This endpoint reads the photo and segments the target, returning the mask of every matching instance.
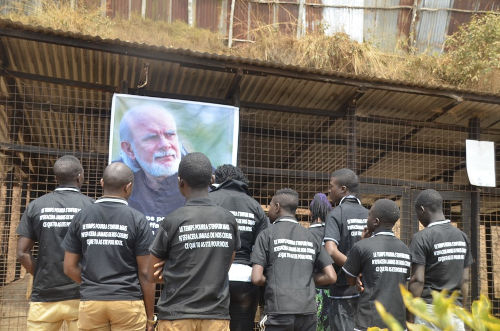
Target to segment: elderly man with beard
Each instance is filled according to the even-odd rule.
[[[128,201],[130,206],[140,211],[146,215],[154,235],[165,215],[184,205],[185,201],[178,188],[177,172],[182,155],[186,154],[183,150],[177,134],[177,129],[174,117],[164,108],[156,104],[147,104],[134,107],[127,111],[120,122],[120,140],[122,161],[134,170],[134,190]]]

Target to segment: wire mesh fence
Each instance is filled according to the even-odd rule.
[[[492,302],[494,315],[500,315],[500,194],[494,190],[483,190],[479,196],[480,203],[478,236],[473,238],[471,201],[476,189],[469,185],[465,168],[465,140],[469,135],[469,128],[427,120],[414,120],[411,113],[396,114],[389,118],[352,115],[336,118],[327,116],[300,114],[245,108],[240,109],[238,164],[249,177],[251,193],[264,207],[268,205],[274,192],[287,186],[298,191],[300,196],[299,220],[308,222],[308,205],[316,192],[328,193],[329,176],[334,170],[345,167],[353,167],[360,176],[362,203],[369,208],[379,198],[390,198],[397,202],[401,210],[401,218],[394,231],[406,244],[420,227],[414,212],[413,201],[421,189],[432,188],[442,191],[445,201],[445,213],[455,225],[467,233],[478,247],[480,274],[472,278]],[[28,202],[56,188],[51,166],[60,155],[73,154],[82,160],[86,178],[82,192],[94,198],[101,195],[99,181],[108,159],[111,94],[97,91],[75,92],[75,88],[47,84],[41,85],[18,82],[9,89],[16,92],[0,98],[0,330],[25,330],[31,279],[16,260],[17,226]],[[485,130],[488,140],[500,142],[500,130]],[[500,168],[497,161],[497,179]]]

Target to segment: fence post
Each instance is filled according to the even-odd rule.
[[[228,41],[228,48],[230,48],[232,47],[233,31],[234,11],[235,7],[235,0],[232,0],[231,3],[230,22],[229,26]]]
[[[409,34],[409,48],[412,53],[414,53],[415,48],[416,44],[416,35],[417,33],[416,29],[419,11],[419,7],[421,0],[414,0],[414,1],[411,12],[412,12],[412,17],[410,25]]]
[[[141,16],[144,20],[146,16],[146,0],[142,0],[141,3]]]
[[[479,298],[480,288],[480,246],[479,242],[480,238],[479,236],[480,232],[480,192],[478,186],[472,186],[471,195],[471,227],[470,231],[471,237],[470,239],[471,243],[471,251],[474,261],[470,268],[471,276],[471,302]],[[469,139],[480,140],[480,122],[479,118],[475,117],[469,120]]]
[[[297,22],[298,20],[297,29],[297,38],[299,38],[305,35],[306,18],[305,1],[306,0],[298,0],[299,2],[298,15]]]

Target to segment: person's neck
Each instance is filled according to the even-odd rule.
[[[80,185],[78,183],[74,182],[70,183],[58,183],[58,186],[61,187],[72,187],[80,189]]]
[[[392,232],[393,226],[388,224],[384,224],[383,226],[382,224],[376,228],[373,232],[373,233],[386,232]]]
[[[278,215],[278,219],[281,218],[290,218],[295,219],[295,215],[287,212],[280,212]]]
[[[185,196],[187,200],[193,199],[204,198],[208,198],[208,188],[203,188],[205,189],[191,189],[189,193]]]
[[[429,214],[429,220],[430,218],[429,224],[433,224],[432,223],[445,220],[445,217],[443,212],[441,211],[436,211],[438,212],[430,213]]]
[[[100,197],[103,198],[113,198],[127,200],[128,197],[123,194],[117,193],[116,192],[112,192],[104,191],[102,196]]]
[[[160,188],[163,181],[167,179],[169,177],[167,176],[158,176],[156,177],[151,175],[145,171],[143,170],[146,176],[146,182],[148,186],[155,190]]]

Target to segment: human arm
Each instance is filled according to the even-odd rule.
[[[254,285],[259,286],[264,286],[266,282],[266,278],[264,274],[264,267],[260,265],[256,264],[255,263],[252,267],[251,280]]]
[[[332,284],[336,282],[337,278],[337,276],[334,269],[332,265],[331,264],[326,266],[320,271],[322,272],[316,273],[314,275],[314,281],[316,286],[324,286]]]
[[[325,247],[328,253],[331,257],[336,265],[340,266],[344,265],[347,259],[346,255],[345,255],[338,250],[338,246],[335,242],[330,240],[325,242]]]
[[[21,236],[18,239],[16,255],[17,253],[17,259],[26,270],[29,273],[33,275],[35,270],[36,262],[32,255],[31,251],[34,245],[34,241],[27,237]]]
[[[143,298],[147,317],[148,320],[147,327],[153,329],[154,321],[152,324],[153,319],[154,309],[154,298],[155,286],[154,282],[150,281],[148,275],[149,275],[148,270],[150,266],[150,255],[143,255],[141,256],[136,256],[136,258],[138,269],[138,275],[141,288],[143,294]]]
[[[336,208],[327,215],[325,223],[325,230],[324,241],[326,250],[333,260],[333,261],[337,266],[342,267],[344,264],[347,258],[338,248],[341,238],[342,228],[341,217],[339,213],[340,209]]]
[[[74,281],[79,284],[81,283],[81,267],[79,263],[81,256],[80,254],[72,253],[68,251],[65,252],[63,268],[64,272],[68,277]]]
[[[470,268],[466,267],[463,272],[461,288],[462,298],[462,304],[464,308],[469,307],[470,302],[469,297],[469,284],[470,272],[469,274]]]
[[[411,270],[411,276],[408,285],[408,289],[414,297],[421,297],[424,288],[425,278],[425,265],[413,263]],[[407,319],[410,323],[414,321],[414,316],[407,309]]]

